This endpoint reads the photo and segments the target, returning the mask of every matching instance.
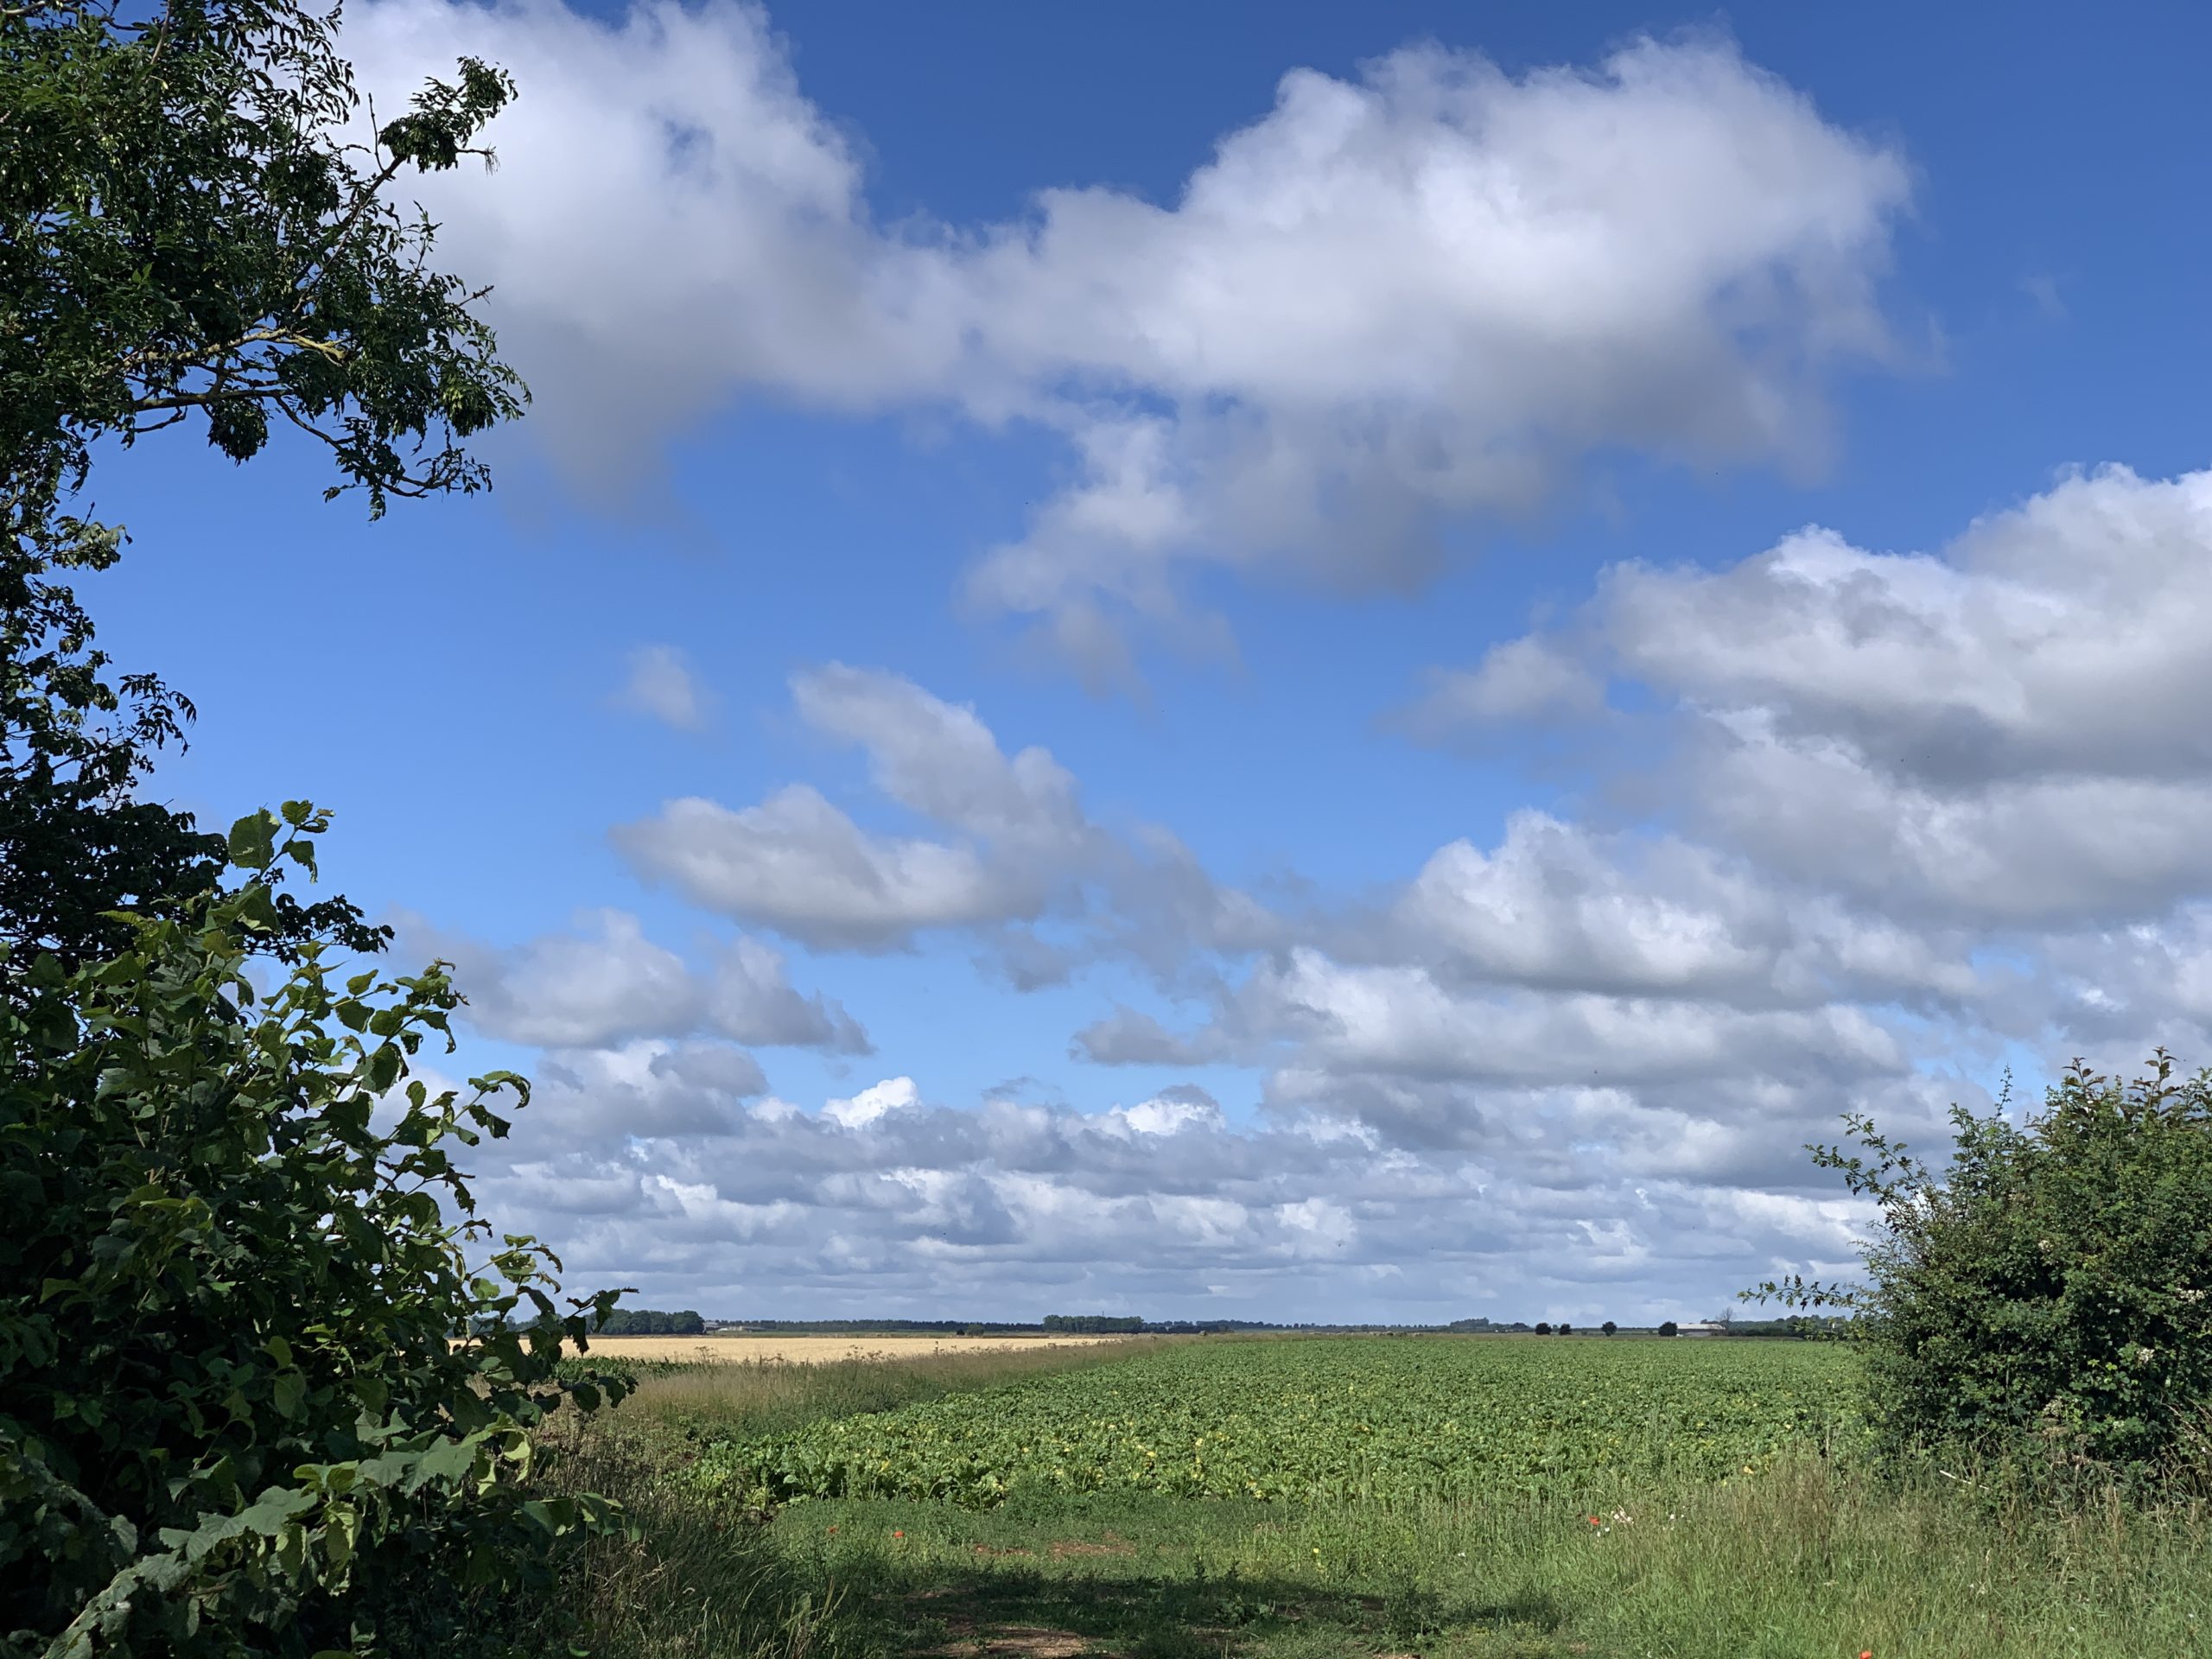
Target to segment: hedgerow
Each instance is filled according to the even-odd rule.
[[[1849,1312],[1866,1350],[1871,1408],[1880,1446],[1891,1458],[1979,1457],[2037,1475],[2067,1471],[2152,1485],[2193,1469],[2212,1408],[2212,1074],[2183,1077],[2162,1049],[2142,1077],[2124,1083],[2076,1064],[2049,1090],[2043,1110],[2024,1121],[1953,1109],[1953,1151],[1941,1167],[1923,1162],[1858,1115],[1846,1119],[1857,1148],[1814,1147],[1816,1160],[1879,1207],[1862,1286],[1840,1287],[1789,1280],[1752,1294]]]

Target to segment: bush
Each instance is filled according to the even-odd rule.
[[[315,939],[264,995],[253,950],[276,918],[266,874],[280,859],[311,869],[322,816],[297,803],[236,825],[229,848],[250,877],[240,890],[205,894],[171,918],[137,920],[130,949],[72,971],[50,955],[27,967],[0,953],[0,1206],[10,1219],[0,1236],[0,1656],[310,1654],[325,1649],[457,1651],[470,1599],[543,1581],[550,1541],[609,1519],[601,1499],[530,1500],[531,1428],[565,1402],[589,1409],[626,1385],[615,1379],[556,1374],[562,1342],[612,1306],[603,1294],[553,1328],[515,1329],[516,1310],[552,1319],[550,1255],[525,1237],[492,1238],[453,1155],[508,1128],[493,1103],[527,1084],[505,1073],[435,1096],[408,1071],[426,1036],[444,1036],[457,997],[443,973],[334,982]]]
[[[1679,1327],[1676,1322],[1670,1319],[1663,1322],[1657,1327],[1657,1334],[1662,1337],[1675,1337],[1679,1335]]]
[[[1604,1335],[1610,1337],[1617,1333],[1618,1327],[1615,1321],[1607,1319],[1599,1327]]]
[[[2076,1064],[2048,1094],[2044,1112],[2022,1125],[1953,1108],[1954,1150],[1940,1173],[1881,1135],[1865,1117],[1846,1118],[1859,1152],[1815,1147],[1815,1157],[1881,1206],[1876,1235],[1864,1248],[1868,1284],[1854,1289],[1789,1282],[1760,1288],[1796,1306],[1837,1305],[1853,1311],[1868,1346],[1870,1398],[1881,1444],[1894,1456],[1957,1450],[2025,1466],[2096,1471],[2137,1481],[2169,1473],[2196,1442],[2212,1402],[2212,1074],[2177,1081],[2172,1058],[2160,1050],[2146,1076],[2122,1084]]]
[[[1540,1335],[1551,1335],[1553,1327],[1548,1321],[1538,1321],[1535,1327],[1535,1333]]]

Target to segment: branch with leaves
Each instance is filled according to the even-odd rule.
[[[393,193],[403,174],[494,159],[479,136],[515,94],[503,70],[468,59],[452,80],[432,79],[365,145],[347,137],[363,102],[335,46],[336,14],[258,0],[174,1],[147,17],[108,0],[49,0],[0,12],[0,459],[16,480],[38,481],[52,500],[84,483],[92,443],[111,433],[126,442],[196,413],[217,448],[241,461],[261,451],[279,419],[327,445],[340,474],[330,493],[359,488],[377,514],[391,497],[480,490],[487,478],[462,441],[521,411],[528,396],[478,312],[486,291],[430,268],[435,226]]]
[[[435,269],[435,226],[400,193],[405,175],[492,159],[482,133],[515,92],[504,72],[473,60],[416,92],[405,112],[359,139],[363,100],[336,46],[337,10],[283,0],[167,0],[149,9],[105,0],[32,0],[0,8],[0,937],[23,963],[44,950],[75,963],[120,947],[114,912],[171,905],[207,887],[220,867],[220,842],[143,792],[156,755],[181,743],[194,709],[153,674],[115,674],[69,582],[115,563],[126,537],[79,509],[96,447],[196,422],[221,452],[243,462],[284,429],[314,438],[335,461],[330,495],[360,490],[374,516],[393,498],[480,490],[489,477],[466,440],[522,410],[528,396],[480,314],[487,290]],[[340,898],[302,908],[285,900],[289,938],[340,925],[351,948],[372,950],[384,937]]]

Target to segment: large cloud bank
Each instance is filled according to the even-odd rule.
[[[493,314],[540,396],[533,424],[575,480],[618,491],[650,469],[664,437],[745,395],[847,411],[950,409],[986,426],[1032,422],[1065,439],[1075,473],[1015,543],[980,551],[968,588],[981,607],[1038,619],[1075,668],[1102,680],[1124,672],[1129,620],[1201,641],[1218,629],[1191,611],[1180,573],[1195,563],[1288,569],[1352,591],[1415,583],[1435,564],[1440,522],[1533,508],[1597,452],[1628,447],[1689,463],[1816,464],[1829,442],[1822,381],[1834,367],[1894,355],[1875,295],[1910,175],[1895,151],[1842,130],[1723,42],[1631,43],[1592,68],[1509,76],[1477,54],[1411,47],[1368,65],[1354,81],[1294,70],[1270,110],[1224,137],[1167,204],[1102,187],[1046,189],[1015,222],[875,224],[855,146],[805,96],[764,15],[741,3],[641,4],[611,23],[540,0],[463,8],[438,0],[379,0],[349,20],[365,85],[397,91],[470,54],[508,67],[524,94],[496,126],[501,172],[427,181],[448,257],[496,283]]]
[[[1443,738],[1485,716],[1477,688],[1540,658],[1579,723],[1653,757],[1641,822],[1526,810],[1491,844],[1452,841],[1385,889],[1277,904],[1216,882],[1165,826],[1101,823],[1070,770],[1042,748],[1007,753],[980,715],[890,674],[832,665],[794,677],[801,721],[864,752],[882,804],[911,820],[900,837],[868,830],[798,782],[752,804],[683,799],[611,832],[638,870],[747,931],[720,960],[688,967],[620,915],[586,917],[585,933],[475,956],[480,1020],[497,1033],[549,1045],[539,1121],[493,1185],[568,1242],[581,1265],[756,1305],[1039,1307],[1109,1300],[1177,1312],[1381,1307],[1403,1314],[1661,1315],[1774,1270],[1844,1267],[1855,1210],[1813,1178],[1799,1147],[1849,1106],[1924,1135],[1952,1099],[1980,1104],[2002,1064],[2128,1065],[2158,1041],[2201,1054],[2212,1039],[2212,915],[2202,827],[2212,821],[2202,630],[2212,612],[2212,473],[2152,482],[2118,469],[2074,477],[1931,553],[1871,552],[1814,530],[1731,565],[1613,568],[1578,611],[1433,680],[1421,728]],[[868,1039],[842,1006],[790,986],[763,934],[825,954],[964,948],[1016,986],[1120,963],[1154,988],[1146,1007],[1106,1004],[1070,1041],[1086,1063],[1184,1069],[1192,1081],[1088,1115],[1017,1087],[987,1100],[941,1100],[903,1074],[809,1105],[777,1098],[752,1048],[781,1042],[864,1053]],[[1226,1115],[1198,1078],[1251,1077],[1257,1115]]]
[[[1087,799],[1077,752],[1001,745],[988,716],[882,669],[825,663],[791,679],[797,721],[867,763],[866,801],[799,776],[736,797],[703,787],[607,828],[639,880],[686,902],[725,943],[686,957],[617,908],[505,949],[416,929],[461,964],[481,1031],[543,1049],[539,1106],[483,1170],[492,1201],[561,1242],[574,1274],[715,1307],[1035,1313],[1048,1306],[1586,1318],[1681,1315],[1775,1270],[1838,1271],[1855,1216],[1798,1150],[1855,1107],[1916,1138],[2013,1064],[2131,1063],[2157,1041],[2202,1055],[2212,1033],[2211,474],[2154,481],[2117,469],[2076,475],[1926,551],[1861,549],[1841,524],[1683,564],[1620,563],[1567,613],[1470,662],[1439,664],[1400,727],[1442,746],[1541,722],[1597,769],[1492,836],[1449,840],[1372,890],[1274,897],[1216,879],[1179,830]],[[741,5],[642,6],[609,25],[542,3],[477,8],[381,0],[348,26],[371,84],[398,86],[468,51],[499,59],[523,81],[495,188],[457,179],[441,204],[454,263],[497,280],[502,325],[541,392],[540,427],[571,469],[626,488],[673,432],[744,395],[857,414],[924,410],[1058,434],[1073,468],[1016,543],[979,550],[967,581],[982,604],[1037,620],[1085,673],[1122,672],[1129,622],[1208,638],[1188,598],[1197,566],[1305,575],[1356,592],[1421,580],[1442,526],[1528,508],[1618,448],[1696,464],[1810,465],[1826,447],[1828,376],[1893,353],[1876,293],[1910,175],[1897,153],[1842,130],[1720,43],[1632,44],[1592,69],[1507,76],[1475,56],[1411,48],[1344,80],[1300,71],[1164,203],[1098,188],[1051,190],[1005,225],[875,224],[855,146],[808,101],[761,15]],[[846,956],[981,965],[1007,991],[1116,984],[1067,1034],[1073,1063],[1144,1080],[1112,1111],[1076,1112],[1039,1087],[952,1100],[894,1053],[826,1100],[777,1094],[781,1051],[868,1056],[868,1010],[810,985]],[[678,728],[706,719],[686,664],[641,657],[625,700]]]

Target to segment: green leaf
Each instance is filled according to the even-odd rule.
[[[390,1090],[399,1076],[402,1064],[402,1054],[395,1045],[386,1042],[371,1053],[368,1067],[369,1084],[372,1089],[380,1094]]]
[[[277,1372],[272,1380],[271,1389],[272,1403],[279,1414],[287,1419],[298,1417],[307,1390],[306,1376],[296,1370]]]
[[[276,820],[264,810],[237,819],[229,830],[228,846],[230,861],[237,867],[257,871],[267,868],[272,860]]]
[[[232,901],[232,909],[248,927],[257,932],[274,931],[281,920],[268,887],[256,883],[241,890]]]

